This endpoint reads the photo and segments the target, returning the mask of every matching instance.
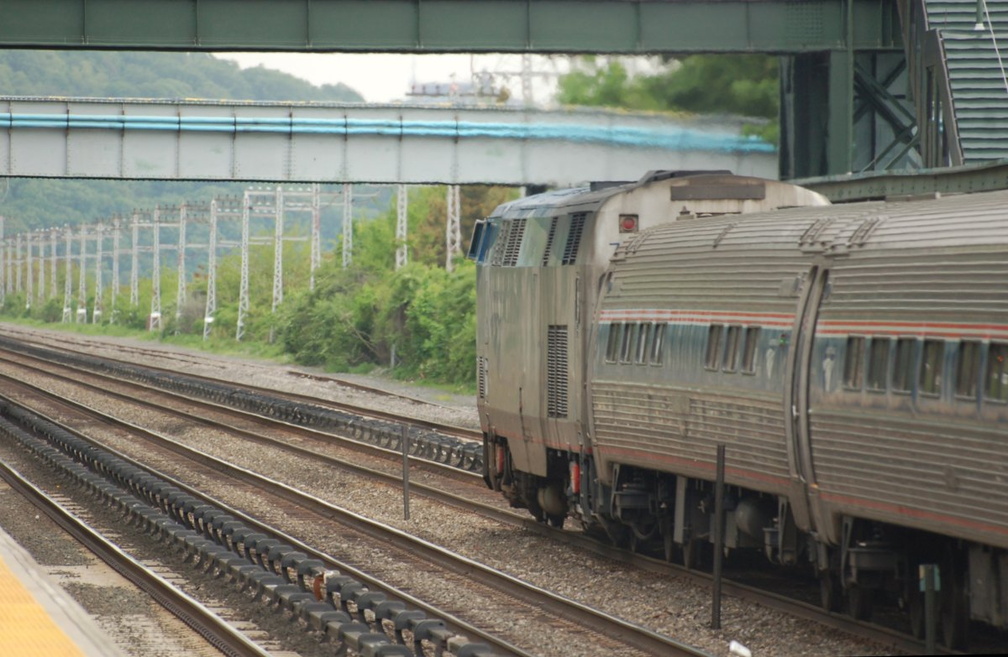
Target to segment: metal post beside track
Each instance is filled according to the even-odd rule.
[[[725,445],[720,443],[717,447],[716,468],[714,533],[713,539],[714,547],[712,601],[712,616],[711,627],[716,630],[721,628],[721,602],[722,580],[722,567],[724,548],[724,515]]]
[[[403,490],[404,520],[410,520],[409,497],[409,479],[408,446],[409,442],[408,427],[404,424],[401,429],[401,439],[403,466]]]

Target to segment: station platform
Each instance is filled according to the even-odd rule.
[[[0,655],[8,657],[104,657],[122,653],[109,642],[96,622],[70,595],[51,580],[37,562],[0,527]]]

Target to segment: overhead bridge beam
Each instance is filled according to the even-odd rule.
[[[0,47],[337,52],[565,52],[623,53],[758,52],[797,53],[849,48],[866,49],[884,47],[891,42],[890,0],[852,0],[849,13],[846,0],[730,0],[711,2],[691,0],[256,0],[0,0]],[[845,27],[850,19],[857,28],[852,35]]]
[[[740,135],[740,122],[680,119],[624,113],[342,105],[307,103],[254,103],[138,101],[47,98],[0,98],[0,176],[153,179],[205,179],[257,181],[571,185],[590,180],[634,180],[651,169],[728,169],[738,173],[775,177],[776,155],[773,145]]]

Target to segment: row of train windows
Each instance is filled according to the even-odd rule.
[[[911,393],[915,382],[920,395],[940,396],[943,385],[948,385],[944,371],[946,341],[937,339],[924,339],[921,347],[919,363],[914,349],[921,340],[914,338],[899,338],[850,336],[847,341],[844,369],[844,386],[849,389],[861,389],[863,385],[870,391],[884,391],[890,388],[897,392]],[[973,398],[977,396],[984,353],[982,342],[974,340],[960,340],[953,366],[955,377],[951,382],[957,397]],[[983,379],[984,398],[997,401],[1008,401],[1008,369],[1005,364],[1008,357],[1008,343],[991,342],[987,350],[986,366]],[[894,350],[891,386],[888,380],[890,355]]]
[[[755,371],[755,356],[760,333],[760,327],[733,325],[711,324],[708,330],[707,345],[705,359],[705,367],[709,370],[720,370],[726,372],[740,371],[752,375]]]
[[[612,363],[618,362],[625,363],[648,364],[659,366],[663,364],[663,349],[667,323],[632,323],[614,323],[610,325],[606,349],[605,361]]]

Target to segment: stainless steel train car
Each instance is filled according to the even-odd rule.
[[[729,507],[725,533],[728,548],[760,550],[775,563],[812,567],[820,578],[823,604],[866,618],[874,601],[885,594],[906,604],[914,631],[923,631],[918,566],[939,565],[941,623],[946,644],[962,645],[969,619],[1008,628],[1008,250],[1008,192],[994,192],[921,201],[880,202],[834,206],[784,184],[722,176],[654,177],[633,185],[552,193],[503,206],[479,228],[471,253],[478,261],[479,406],[485,435],[485,479],[514,503],[555,524],[570,516],[624,544],[655,545],[693,565],[710,549],[715,448],[726,445]],[[721,210],[680,203],[684,197],[709,200],[721,195]],[[761,184],[765,208],[754,202]]]

